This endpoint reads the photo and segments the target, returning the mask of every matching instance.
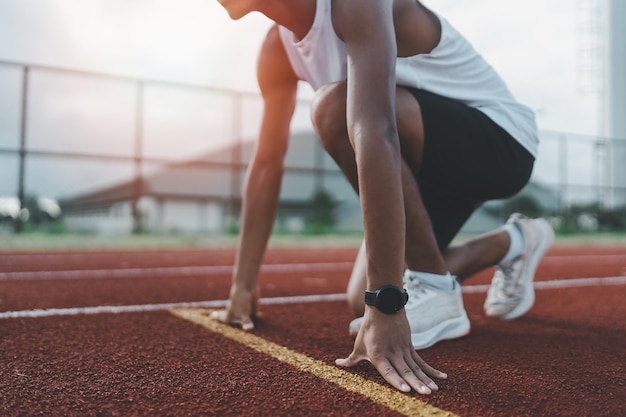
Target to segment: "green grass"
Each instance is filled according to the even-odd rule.
[[[108,236],[98,235],[63,233],[51,233],[31,231],[18,235],[5,231],[0,234],[0,251],[21,250],[112,249],[163,249],[167,248],[178,249],[225,248],[236,248],[239,236],[233,235],[222,235],[216,236],[175,234],[167,235],[163,234],[127,235],[112,235]],[[269,247],[294,248],[301,248],[358,247],[362,241],[363,235],[359,233],[343,234],[300,235],[277,233],[272,236]],[[584,233],[576,234],[557,235],[557,245],[603,245],[626,246],[626,233]],[[472,236],[461,236],[456,240],[461,241]]]
[[[35,232],[29,232],[18,235],[7,233],[0,234],[0,250],[39,250],[90,249],[162,249],[166,248],[181,249],[226,248],[235,248],[238,241],[238,236],[234,235],[207,236],[178,234],[174,235],[116,235],[106,236],[82,234],[54,234]],[[269,247],[313,247],[358,247],[362,239],[362,235],[357,234],[337,235],[294,235],[276,234],[270,240]]]

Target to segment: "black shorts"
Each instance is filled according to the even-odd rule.
[[[425,137],[421,168],[417,175],[417,179],[425,207],[430,217],[439,248],[444,251],[474,211],[486,200],[507,198],[519,192],[528,182],[534,165],[534,157],[509,134],[482,112],[457,101],[428,92],[412,88],[407,88],[417,100],[421,108]]]

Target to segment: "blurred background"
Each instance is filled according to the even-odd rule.
[[[161,235],[174,234],[216,236],[237,234],[244,176],[259,126],[262,107],[255,78],[255,65],[259,47],[271,22],[257,13],[234,23],[215,0],[0,0],[0,233],[8,237],[15,234]],[[541,138],[540,153],[531,182],[516,198],[486,203],[465,225],[465,233],[477,233],[499,226],[511,211],[548,217],[559,233],[624,233],[626,229],[626,2],[622,0],[473,0],[428,0],[425,4],[451,21],[501,74],[516,97],[536,112]],[[332,160],[321,150],[309,120],[308,105],[313,93],[308,86],[301,85],[275,229],[276,234],[359,234],[362,230],[358,200]]]

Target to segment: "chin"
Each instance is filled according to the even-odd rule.
[[[227,12],[230,18],[234,20],[238,20],[242,18],[251,12],[250,8],[246,6],[246,2],[239,0],[217,0],[221,5]]]

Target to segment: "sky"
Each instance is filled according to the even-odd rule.
[[[254,67],[259,46],[270,23],[263,15],[252,14],[237,22],[231,21],[216,0],[45,0],[0,0],[0,59],[43,64],[124,75],[256,91]],[[583,81],[579,69],[587,63],[581,61],[581,0],[426,0],[426,4],[447,18],[468,37],[473,44],[502,75],[518,98],[537,111],[541,128],[592,134],[597,132],[596,100],[592,94],[582,92],[580,86]]]
[[[26,63],[257,93],[255,63],[260,45],[271,22],[259,13],[232,22],[216,0],[0,0],[0,61]],[[590,67],[588,34],[580,29],[586,18],[583,5],[594,0],[424,0],[425,4],[448,19],[500,73],[518,100],[536,110],[539,129],[586,135],[599,135],[597,82],[585,68]],[[38,72],[31,75],[28,137],[31,147],[60,151],[68,140],[76,151],[105,151],[126,156],[133,153],[135,86],[131,83],[91,79]],[[145,92],[146,133],[151,139],[146,146],[146,153],[153,156],[183,156],[206,149],[206,131],[214,138],[228,138],[232,133],[232,123],[220,111],[233,105],[229,98],[217,94],[209,95],[162,86],[154,86]],[[16,146],[18,142],[21,75],[19,68],[0,64],[0,148]],[[259,119],[254,116],[244,122],[244,135],[253,135]],[[260,104],[251,99],[243,104],[252,113],[257,112]],[[311,97],[311,90],[303,86],[301,97]],[[309,120],[297,125],[305,129]],[[298,120],[307,119],[304,110]]]

